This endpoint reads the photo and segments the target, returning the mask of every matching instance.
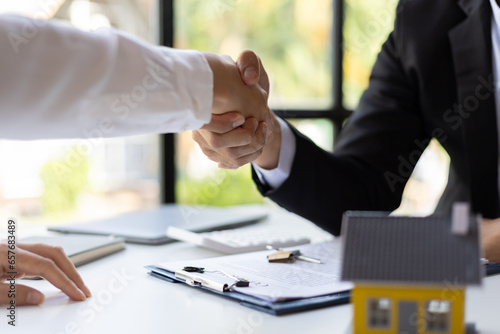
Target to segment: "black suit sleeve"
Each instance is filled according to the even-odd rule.
[[[312,221],[326,230],[336,235],[340,233],[342,213],[347,210],[378,210],[391,211],[399,206],[404,187],[418,159],[428,143],[422,127],[422,122],[418,106],[418,89],[412,85],[411,78],[403,67],[398,55],[397,27],[384,44],[371,74],[369,86],[361,98],[359,107],[353,114],[344,128],[332,154],[323,150],[293,128],[297,143],[295,155],[290,176],[280,188],[272,190],[260,182],[253,171],[254,179],[260,191],[283,207]]]

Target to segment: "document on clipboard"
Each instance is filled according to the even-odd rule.
[[[319,259],[322,263],[314,263],[303,261],[296,261],[292,263],[269,263],[266,257],[276,251],[272,250],[204,259],[160,263],[154,266],[148,266],[151,275],[172,282],[179,282],[184,283],[239,300],[243,305],[277,315],[330,305],[349,302],[349,291],[353,287],[352,282],[340,281],[341,259],[341,244],[338,238],[333,241],[290,248],[290,250],[299,249],[302,254]],[[248,285],[238,286],[237,282],[249,282]],[[194,268],[198,270],[185,271],[186,268]]]

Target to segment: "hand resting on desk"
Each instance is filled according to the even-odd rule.
[[[55,286],[60,289],[72,299],[78,301],[82,301],[91,296],[91,293],[84,283],[73,264],[65,254],[61,247],[52,246],[41,244],[24,244],[18,243],[13,251],[15,256],[15,260],[11,262],[15,269],[12,270],[8,261],[9,251],[8,243],[0,242],[0,305],[5,304],[9,304],[11,300],[15,300],[16,305],[36,305],[44,302],[44,295],[37,290],[23,285],[17,284],[22,277],[39,276],[44,278]],[[9,296],[11,283],[15,277],[15,297]],[[18,274],[14,276],[8,272],[15,272]]]

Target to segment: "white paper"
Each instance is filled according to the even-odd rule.
[[[291,250],[299,249],[303,255],[319,259],[323,262],[318,264],[298,260],[294,263],[269,263],[266,255],[273,254],[273,250],[226,256],[214,258],[159,263],[158,266],[172,272],[178,271],[187,266],[202,267],[206,269],[206,273],[194,275],[207,280],[212,279],[217,282],[226,281],[229,285],[236,281],[227,276],[228,275],[251,281],[249,287],[233,287],[234,291],[272,301],[281,301],[291,299],[298,299],[324,295],[350,290],[354,285],[350,282],[340,281],[341,259],[341,249],[340,238],[326,243],[312,244],[289,248]]]

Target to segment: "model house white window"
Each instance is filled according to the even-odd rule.
[[[391,308],[392,304],[390,298],[372,298],[368,300],[368,307],[367,311],[368,325],[369,328],[391,328]]]
[[[426,311],[425,315],[426,327],[426,331],[441,332],[447,333],[450,329],[450,312],[451,308],[450,306],[450,302],[445,300],[431,300],[426,303]]]

